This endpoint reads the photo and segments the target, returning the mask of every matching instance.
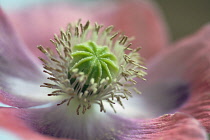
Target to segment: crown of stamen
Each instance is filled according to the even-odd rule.
[[[45,83],[40,86],[54,89],[54,91],[47,96],[62,96],[65,98],[59,105],[66,103],[70,105],[71,100],[74,100],[78,103],[76,109],[78,115],[81,111],[83,114],[94,104],[98,104],[100,107],[100,111],[106,112],[103,102],[108,102],[115,112],[114,104],[118,103],[123,107],[122,99],[127,99],[132,96],[131,92],[141,93],[133,87],[137,83],[133,78],[140,78],[144,80],[145,73],[144,70],[146,69],[142,64],[142,58],[140,57],[138,52],[141,48],[133,49],[130,48],[131,44],[128,37],[124,35],[121,35],[117,32],[113,32],[113,25],[106,28],[95,23],[95,26],[91,26],[89,20],[84,26],[79,20],[77,24],[69,24],[69,25],[66,31],[62,30],[60,32],[60,36],[55,35],[53,40],[49,40],[56,46],[56,54],[49,48],[45,48],[41,46],[38,46],[39,50],[47,56],[47,59],[39,58],[44,64],[44,72],[51,76],[47,78],[53,82]],[[125,54],[126,49],[130,53]]]

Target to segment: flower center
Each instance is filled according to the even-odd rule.
[[[54,91],[47,96],[59,96],[64,99],[58,105],[66,104],[70,105],[71,100],[75,100],[71,107],[76,107],[77,114],[84,113],[93,105],[98,104],[100,108],[100,111],[106,112],[104,102],[108,102],[115,112],[114,104],[118,103],[123,107],[122,99],[128,99],[128,97],[132,97],[132,92],[141,93],[135,89],[134,85],[137,83],[133,78],[140,78],[144,80],[143,77],[147,74],[143,71],[146,69],[142,64],[142,58],[138,55],[139,48],[135,49],[130,48],[131,44],[127,36],[121,35],[117,32],[113,32],[113,25],[103,29],[102,25],[95,24],[95,26],[90,25],[89,21],[84,25],[79,22],[75,25],[70,23],[66,31],[61,30],[61,34],[59,38],[56,34],[54,37],[55,40],[50,40],[56,47],[56,54],[49,48],[45,48],[39,45],[38,47],[47,57],[47,59],[39,58],[44,64],[44,72],[50,75],[48,84],[47,82],[40,86],[54,89]],[[127,55],[124,51],[130,52]],[[74,105],[76,101],[77,105]]]

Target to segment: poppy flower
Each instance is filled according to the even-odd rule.
[[[170,43],[166,28],[159,11],[153,3],[146,1],[133,1],[123,1],[98,3],[92,6],[49,5],[46,7],[42,6],[16,13],[8,14],[9,20],[1,9],[0,14],[0,78],[0,100],[2,104],[0,110],[0,130],[1,138],[14,139],[33,139],[37,140],[52,139],[79,139],[83,140],[104,139],[136,140],[141,139],[185,139],[206,140],[210,131],[209,116],[210,99],[208,77],[209,68],[210,32],[210,26],[207,25],[194,34],[174,43]],[[68,30],[62,29],[59,36],[55,36],[49,45],[54,33],[59,31],[59,27],[64,27],[70,22]],[[120,37],[110,25],[114,25],[115,29],[124,32]],[[92,24],[88,20],[104,24],[105,28],[101,29],[100,24]],[[136,37],[135,41],[123,34]],[[75,23],[80,17],[84,23]],[[57,54],[53,53],[52,47],[57,48]],[[140,90],[142,94],[136,94]],[[131,48],[129,42],[133,43]],[[44,63],[44,73],[42,63]],[[141,45],[142,49],[137,48]]]

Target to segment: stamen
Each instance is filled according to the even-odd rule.
[[[116,33],[115,34],[111,36],[110,40],[113,40],[119,33],[118,32]]]
[[[54,35],[54,40],[50,40],[56,48],[56,55],[51,49],[38,46],[38,49],[47,56],[47,59],[39,58],[44,64],[44,72],[51,76],[47,78],[51,81],[48,83],[43,83],[42,87],[54,89],[48,96],[63,96],[64,100],[57,104],[59,106],[66,103],[67,106],[74,107],[77,114],[84,113],[94,105],[99,105],[101,112],[106,112],[104,102],[107,102],[116,114],[117,111],[114,106],[116,103],[120,105],[124,108],[123,103],[123,99],[129,99],[132,95],[134,90],[137,94],[141,93],[133,87],[138,82],[133,78],[140,78],[144,80],[146,67],[142,66],[143,62],[142,61],[143,59],[139,56],[138,52],[141,48],[134,49],[130,48],[132,44],[128,42],[131,39],[124,35],[119,35],[119,32],[113,32],[113,25],[105,28],[101,25],[95,24],[94,26],[90,25],[90,21],[88,21],[83,25],[79,19],[78,24],[69,24],[66,31],[61,29],[60,36]],[[73,100],[77,103],[76,108],[74,103],[69,103]],[[125,54],[124,50],[128,50],[131,53]]]

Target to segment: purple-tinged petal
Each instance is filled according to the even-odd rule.
[[[123,31],[128,37],[134,36],[136,38],[133,42],[133,47],[142,47],[141,53],[143,57],[147,58],[151,58],[152,57],[163,48],[167,45],[169,40],[169,36],[167,32],[166,24],[165,24],[162,16],[161,13],[158,8],[152,1],[138,0],[122,0],[118,1],[114,4],[107,5],[96,11],[100,10],[102,14],[98,14],[98,17],[102,23],[109,25],[113,25],[115,26],[117,30]]]
[[[6,101],[12,100],[11,101],[15,98],[16,101],[20,102],[22,101],[22,97],[18,97],[17,95],[24,96],[26,100],[28,98],[28,102],[32,102],[32,99],[36,100],[37,99],[41,101],[47,98],[45,98],[49,92],[50,91],[46,91],[46,89],[40,88],[40,85],[44,82],[46,77],[41,70],[41,65],[28,50],[22,43],[18,38],[12,28],[8,20],[4,14],[2,10],[0,10],[0,66],[0,99],[5,99],[3,98],[9,97],[13,98]],[[10,96],[13,96],[8,94],[13,94],[16,96],[12,97]],[[29,106],[26,103],[25,106]],[[51,99],[53,98],[48,98]],[[16,103],[11,103],[14,104]]]
[[[108,139],[115,138],[112,131],[114,129],[120,130],[122,128],[118,128],[119,123],[121,123],[106,113],[99,112],[97,109],[95,111],[92,105],[92,109],[87,110],[85,114],[83,114],[77,115],[76,110],[78,108],[75,108],[74,103],[71,102],[69,106],[66,106],[65,104],[58,106],[53,106],[49,108],[35,109],[22,109],[20,113],[19,117],[26,121],[34,130],[45,135],[61,138],[68,138],[85,140],[102,139]]]
[[[8,20],[1,9],[0,10],[0,33],[1,31],[0,38],[0,70],[1,80],[2,82],[5,78],[1,76],[8,75],[25,79],[26,80],[31,80],[35,81],[39,79],[41,74],[39,67],[38,67],[35,59],[33,59],[33,56],[22,43],[18,38],[14,32]]]
[[[76,110],[72,109],[71,104],[69,107],[65,105],[61,105],[56,107],[40,109],[26,109],[22,110],[19,117],[23,119],[31,127],[36,131],[45,135],[61,138],[71,138],[84,140],[101,139],[108,139],[131,140],[140,140],[138,139],[147,140],[161,139],[166,140],[170,139],[191,140],[206,140],[207,138],[205,130],[200,124],[200,123],[193,118],[187,115],[180,113],[173,115],[165,115],[161,117],[155,119],[149,120],[140,120],[126,119],[121,116],[117,116],[117,114],[111,114],[98,112],[92,112],[89,110],[84,114],[76,115]]]
[[[141,120],[130,120],[130,122],[127,122],[125,126],[122,122],[122,126],[124,129],[119,136],[119,139],[124,140],[168,140],[172,139],[177,140],[207,140],[207,134],[201,124],[195,119],[185,114],[180,113],[176,113],[176,114],[169,115],[165,115],[155,119],[149,120],[139,121]]]
[[[29,98],[27,98],[24,96],[19,95],[15,94],[11,94],[4,92],[6,91],[0,90],[0,103],[2,103],[6,105],[13,106],[11,107],[25,108],[37,106],[46,104],[50,104],[48,102],[40,100],[33,100]],[[2,106],[1,104],[0,107]]]
[[[45,136],[41,134],[36,132],[25,123],[24,121],[17,117],[17,115],[19,112],[20,114],[19,109],[9,108],[0,108],[0,134],[2,130],[9,132],[11,135],[12,133],[14,137],[15,135],[17,139],[24,140],[28,140],[33,138],[35,140],[59,140],[56,138],[54,138],[49,136]],[[59,139],[60,140],[66,140],[64,139]],[[0,139],[2,138],[0,135]],[[68,140],[70,140],[69,138]]]
[[[210,59],[209,55],[210,49],[210,42],[209,44],[210,36],[210,29],[208,24],[207,26],[203,28],[195,34],[180,41],[161,53],[150,62],[148,66],[148,76],[146,77],[147,81],[140,83],[140,90],[143,94],[141,96],[145,102],[145,108],[150,112],[152,116],[156,116],[170,112],[174,112],[177,108],[190,101],[189,99],[195,97],[194,89],[204,86],[208,83],[205,80],[206,76],[210,75],[206,73],[210,71]]]

